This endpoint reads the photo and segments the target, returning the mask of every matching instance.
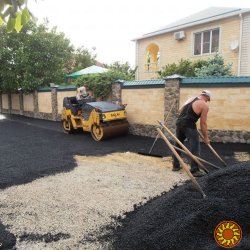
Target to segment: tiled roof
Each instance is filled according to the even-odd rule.
[[[231,83],[246,83],[250,85],[250,78],[249,76],[241,77],[231,77],[221,76],[219,77],[192,77],[184,78],[180,81],[184,84],[195,83]]]
[[[123,88],[137,87],[161,87],[165,85],[165,80],[163,79],[156,79],[154,80],[141,80],[131,81],[127,81],[123,82],[122,87],[123,85]]]
[[[202,11],[186,17],[161,28],[155,31],[145,34],[142,36],[138,38],[134,39],[134,41],[142,39],[149,37],[175,31],[178,31],[185,28],[205,23],[230,17],[248,12],[250,12],[250,8],[243,8],[245,9],[239,8],[235,8],[215,7],[211,7]]]

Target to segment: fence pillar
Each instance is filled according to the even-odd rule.
[[[112,83],[112,102],[118,104],[122,104],[122,95],[121,90],[123,82],[122,80],[117,80],[116,82]]]
[[[9,91],[8,96],[8,113],[11,114],[12,112],[12,103],[11,94]]]
[[[180,94],[180,81],[182,77],[178,75],[173,75],[165,78],[164,77],[165,82],[165,86],[164,103],[164,121],[168,115],[167,127],[171,130],[174,134],[175,132],[176,125],[175,125],[177,117],[177,112],[179,108]],[[173,107],[170,113],[170,110],[173,104]]]
[[[56,121],[58,116],[58,108],[57,93],[57,88],[58,87],[54,86],[52,87],[51,88],[51,97],[52,113],[52,120]]]
[[[0,113],[2,113],[2,92],[0,90]]]
[[[24,110],[23,95],[23,91],[21,90],[19,90],[19,99],[20,111],[20,115],[23,115],[24,114]]]
[[[34,112],[34,116],[35,118],[39,118],[39,113],[38,98],[38,92],[36,89],[33,93],[33,98]]]

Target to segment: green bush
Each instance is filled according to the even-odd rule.
[[[177,65],[176,63],[168,64],[159,71],[157,72],[159,76],[159,78],[162,78],[170,75],[177,74],[187,77],[194,77],[215,76],[231,76],[232,74],[232,64],[229,64],[225,65],[224,60],[220,55],[216,54],[211,58],[207,60],[198,60],[191,62],[190,60],[186,59],[181,59],[181,60]]]
[[[232,64],[229,64],[225,65],[224,60],[221,55],[216,54],[214,57],[207,60],[207,64],[202,66],[203,67],[197,68],[195,70],[195,76],[199,77],[210,76],[232,76]]]
[[[207,64],[208,63],[204,60],[199,60],[192,62],[188,59],[181,59],[181,60],[177,65],[176,63],[168,64],[159,71],[157,72],[159,76],[159,78],[162,78],[170,75],[177,74],[181,75],[182,76],[190,77],[195,76],[195,69],[197,68],[201,68],[202,66]]]

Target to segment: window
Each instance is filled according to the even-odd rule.
[[[213,53],[218,51],[219,47],[219,29],[213,29],[215,30],[210,30],[197,33],[194,34],[194,55],[199,55]]]

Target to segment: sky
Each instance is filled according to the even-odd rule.
[[[50,27],[57,26],[59,32],[63,32],[75,48],[83,47],[89,50],[93,54],[97,55],[96,59],[102,63],[111,64],[117,61],[123,63],[128,62],[132,67],[135,66],[135,44],[132,40],[145,34],[156,30],[180,19],[213,6],[224,7],[229,7],[250,8],[250,0],[239,0],[235,1],[227,0],[187,0],[143,0],[55,0],[28,0],[28,7],[41,24],[45,18],[48,18]]]

